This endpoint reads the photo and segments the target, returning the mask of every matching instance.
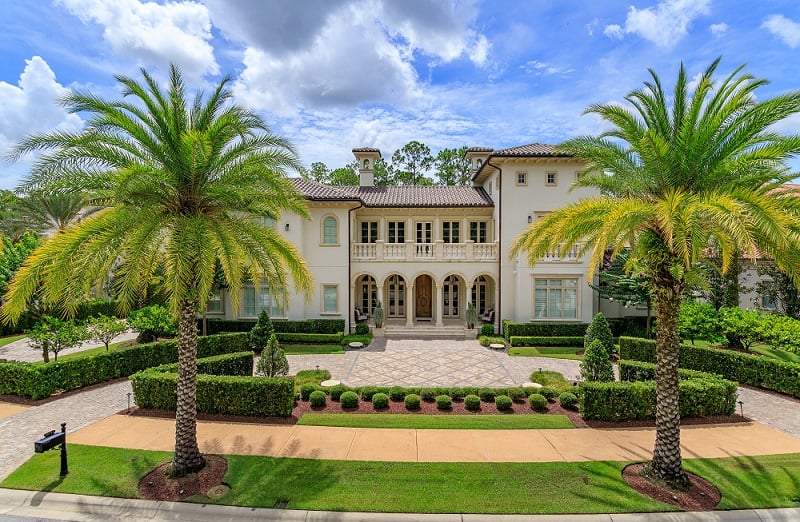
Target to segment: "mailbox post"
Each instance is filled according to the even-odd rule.
[[[34,442],[34,449],[35,453],[42,453],[55,447],[60,444],[61,448],[61,463],[60,476],[65,476],[69,473],[67,461],[66,434],[66,423],[61,423],[61,432],[58,433],[54,430],[47,433],[40,439]]]

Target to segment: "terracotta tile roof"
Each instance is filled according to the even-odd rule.
[[[469,147],[466,152],[491,152],[495,149],[484,147],[479,147],[475,146],[477,147]]]
[[[353,154],[354,153],[361,152],[377,152],[380,158],[380,156],[381,156],[379,148],[369,147],[362,147],[360,148],[356,148],[352,149]]]
[[[492,156],[542,157],[569,157],[570,154],[556,153],[553,145],[537,143],[534,143],[505,149],[493,151]]]
[[[323,184],[312,180],[301,178],[288,178],[294,184],[296,189],[305,197],[310,200],[317,201],[359,201],[358,197],[340,190],[341,187],[335,187]]]

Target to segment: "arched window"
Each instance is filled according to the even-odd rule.
[[[480,168],[482,165],[482,161],[479,157],[477,160],[476,158],[476,167]]]
[[[363,164],[363,168],[365,169],[369,169],[369,159],[364,159]]]
[[[458,277],[454,275],[451,275],[446,278],[443,284],[443,317],[459,317],[460,301],[460,281]]]
[[[338,238],[338,221],[335,216],[326,216],[322,222],[322,245],[336,245],[339,243]]]

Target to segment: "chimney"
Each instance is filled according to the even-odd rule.
[[[375,162],[381,158],[381,154],[379,149],[366,147],[353,149],[352,151],[358,163],[359,167],[360,186],[374,186],[374,168]]]

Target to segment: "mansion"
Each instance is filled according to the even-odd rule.
[[[311,296],[288,289],[244,287],[237,311],[222,291],[209,302],[207,318],[254,319],[264,309],[273,319],[343,318],[350,331],[361,320],[372,324],[371,315],[377,301],[382,303],[388,331],[405,332],[463,331],[468,303],[474,303],[479,316],[499,328],[501,320],[589,322],[601,306],[588,283],[586,261],[574,255],[547,255],[532,268],[523,256],[510,259],[509,246],[522,230],[542,215],[569,202],[594,194],[592,189],[569,190],[585,166],[571,156],[556,153],[551,145],[533,144],[499,150],[469,147],[466,156],[472,166],[472,186],[375,186],[373,166],[382,155],[376,148],[359,148],[352,150],[359,166],[360,186],[329,186],[298,177],[291,180],[308,201],[311,220],[288,214],[272,226],[298,247],[315,280]]]

